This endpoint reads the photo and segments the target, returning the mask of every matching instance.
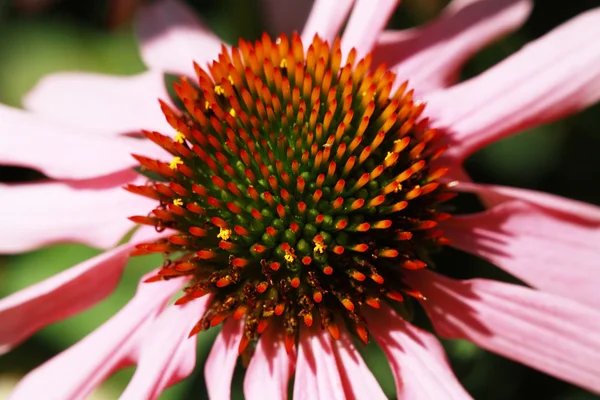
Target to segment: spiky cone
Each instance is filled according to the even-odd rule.
[[[381,301],[403,302],[405,295],[421,297],[419,290],[403,283],[403,270],[427,267],[421,256],[446,241],[436,224],[449,216],[439,211],[439,206],[453,195],[439,180],[447,170],[430,166],[443,151],[442,134],[429,126],[428,120],[421,115],[425,105],[414,101],[405,81],[392,93],[396,76],[383,65],[371,68],[371,55],[357,61],[354,49],[344,59],[338,38],[331,47],[316,36],[305,51],[299,36],[281,36],[274,42],[265,34],[254,44],[241,40],[237,48],[225,49],[206,71],[196,64],[197,82],[183,77],[173,86],[183,106],[181,110],[162,105],[163,112],[176,133],[173,138],[154,131],[143,134],[173,155],[173,160],[163,162],[136,155],[143,169],[156,178],[146,186],[128,186],[129,191],[158,200],[159,204],[149,215],[131,217],[133,221],[175,231],[167,240],[139,245],[133,254],[166,253],[170,260],[152,281],[187,275],[193,279],[177,305],[211,293],[211,305],[192,333],[214,326],[228,318],[243,319],[245,326],[239,352],[249,349],[268,324],[280,327],[289,351],[297,339],[299,324],[319,324],[337,340],[340,326],[346,326],[362,340],[368,342],[368,328],[363,317],[364,307],[379,308]]]

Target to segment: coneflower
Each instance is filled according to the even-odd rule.
[[[223,324],[204,367],[210,398],[229,399],[233,373],[239,354],[247,367],[243,391],[248,399],[286,398],[292,376],[294,398],[386,398],[356,348],[352,336],[364,342],[372,340],[387,354],[399,398],[461,399],[470,397],[455,378],[434,335],[411,324],[405,304],[418,304],[425,309],[436,332],[445,337],[467,339],[485,348],[595,392],[600,392],[600,296],[597,269],[600,238],[600,212],[597,207],[536,192],[471,183],[459,164],[473,151],[518,130],[582,109],[600,98],[599,9],[583,14],[536,41],[478,77],[449,87],[461,62],[486,43],[522,23],[532,5],[526,0],[453,1],[437,23],[409,32],[382,31],[396,1],[316,2],[303,34],[240,42],[237,47],[224,46],[178,1],[164,0],[141,10],[142,55],[151,70],[133,78],[58,75],[47,78],[24,102],[36,115],[5,107],[0,108],[4,129],[0,135],[0,162],[41,169],[52,181],[2,187],[2,252],[18,252],[65,239],[111,248],[132,226],[127,216],[139,227],[122,245],[0,301],[0,351],[7,351],[42,327],[82,311],[112,292],[130,254],[164,253],[164,264],[143,278],[133,300],[97,330],[26,376],[12,394],[13,398],[82,399],[117,369],[136,364],[136,372],[121,398],[157,398],[165,388],[187,377],[195,367],[195,334]],[[532,287],[483,279],[453,280],[431,270],[428,253],[446,244],[490,260]],[[482,213],[450,217],[444,203],[460,190],[478,193],[488,208]],[[176,99],[170,99],[163,83],[164,72],[177,72]],[[160,96],[164,120],[153,101]],[[70,150],[75,142],[89,153]],[[439,40],[445,30],[459,34]],[[145,138],[130,136],[142,129]],[[28,211],[15,216],[16,206]]]

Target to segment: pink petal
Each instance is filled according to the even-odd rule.
[[[345,29],[342,39],[342,49],[344,55],[348,54],[351,48],[355,48],[359,57],[363,57],[373,49],[378,37],[383,30],[398,4],[400,0],[381,0],[377,2],[370,0],[357,0]]]
[[[565,198],[558,196],[533,190],[494,185],[481,184],[461,181],[455,190],[473,192],[482,197],[488,207],[492,207],[499,204],[512,200],[522,200],[548,210],[590,222],[600,222],[600,207],[590,204]]]
[[[157,146],[149,141],[125,137],[111,137],[96,135],[82,135],[81,130],[66,126],[62,126],[46,119],[21,110],[0,105],[0,116],[3,128],[7,133],[0,135],[0,164],[33,168],[42,172],[49,177],[67,179],[87,179],[109,174],[136,166],[136,162],[129,153],[156,153]]]
[[[420,271],[411,278],[410,283],[421,290],[428,300],[423,302],[437,331],[445,337],[467,339],[482,347],[594,392],[600,393],[600,313],[577,302],[548,293],[541,292],[520,286],[482,279],[457,281],[426,271]]]
[[[580,218],[572,214],[562,214],[521,201],[510,201],[499,205],[482,213],[456,217],[448,221],[444,228],[454,247],[481,257],[489,261],[534,287],[596,307],[600,307],[600,267],[598,263],[600,256],[600,219],[592,220]]]
[[[248,366],[244,381],[244,392],[246,400],[256,400],[271,399],[276,400],[287,399],[289,380],[293,372],[294,362],[287,353],[284,344],[282,335],[277,335],[277,331],[274,327],[270,327],[262,334],[255,351]]]
[[[283,33],[289,35],[295,32],[300,32],[308,17],[313,6],[310,1],[286,0],[261,0],[260,3],[265,23],[269,31],[276,35]]]
[[[27,400],[41,398],[66,399],[75,399],[86,398],[90,392],[115,371],[130,365],[137,360],[137,346],[145,329],[150,325],[169,299],[184,284],[180,278],[158,283],[146,284],[141,283],[135,296],[121,311],[89,335],[76,344],[28,374],[18,385],[11,396],[11,400],[23,399]]]
[[[136,26],[137,33],[141,43],[141,53],[143,61],[152,70],[167,72],[196,77],[193,65],[194,60],[204,69],[205,64],[215,59],[221,49],[222,41],[212,33],[205,23],[196,16],[194,10],[179,0],[160,0],[142,8],[137,17]]]
[[[317,392],[322,399],[338,399],[342,400],[346,399],[342,382],[335,355],[332,347],[334,346],[333,340],[327,332],[319,329],[308,330],[303,327],[300,332],[300,337],[298,353],[296,364],[296,372],[293,396],[294,400],[306,400],[313,399]]]
[[[343,332],[339,340],[332,343],[333,351],[336,357],[337,367],[340,373],[342,382],[344,389],[346,398],[357,399],[388,399],[354,345],[347,332]]]
[[[13,253],[26,251],[59,242],[75,242],[87,244],[94,247],[107,248],[115,245],[135,225],[126,218],[133,215],[146,214],[156,205],[154,201],[130,193],[121,188],[124,184],[132,182],[141,182],[140,178],[134,171],[126,171],[117,174],[91,180],[70,182],[50,182],[14,185],[0,185],[0,219],[7,228],[0,233],[0,253]]]
[[[206,296],[181,306],[170,306],[147,328],[148,332],[140,346],[140,354],[137,367],[134,376],[120,398],[125,399],[157,399],[166,388],[188,377],[194,369],[196,362],[196,349],[197,337],[188,338],[189,333],[201,315],[205,312],[210,297]]]
[[[386,31],[379,38],[374,50],[375,65],[384,60],[390,68],[398,74],[400,81],[409,80],[411,87],[416,88],[417,92],[422,94],[448,86],[456,80],[460,68],[465,61],[478,51],[501,36],[519,27],[525,20],[531,11],[532,5],[530,0],[453,0],[439,18],[431,23],[419,28],[402,31]]]
[[[322,39],[327,41],[331,44],[338,35],[351,9],[354,0],[341,0],[337,1],[323,0],[315,0],[314,4],[302,32],[302,41],[305,43],[310,43],[316,33]]]
[[[109,134],[114,135],[134,132],[136,133],[143,129],[160,131],[166,134],[172,130],[161,111],[157,98],[168,101],[169,97],[165,86],[162,72],[153,71],[131,76],[115,76],[85,73],[61,73],[49,75],[42,79],[32,91],[28,93],[24,100],[24,104],[27,109],[48,118],[91,134]]]
[[[582,14],[528,45],[504,61],[479,76],[446,90],[431,94],[428,98],[427,112],[433,119],[436,126],[448,130],[452,146],[447,155],[461,160],[481,147],[514,133],[530,127],[552,121],[583,109],[596,102],[600,97],[600,48],[596,40],[600,33],[600,8]]]
[[[398,316],[393,310],[386,306],[382,308],[381,312],[374,312],[368,315],[369,329],[374,339],[386,354],[395,379],[398,398],[415,400],[424,399],[466,399],[471,398],[455,377],[448,363],[443,349],[439,342],[434,336],[411,325]]]
[[[131,241],[114,249],[94,257],[49,278],[0,300],[0,318],[3,322],[0,326],[0,354],[6,353],[27,338],[44,327],[82,312],[106,297],[112,292],[118,283],[129,257],[130,252],[141,236],[136,233]]]
[[[205,375],[209,397],[212,399],[230,399],[231,383],[238,355],[238,348],[243,332],[244,323],[229,318],[224,324],[222,330],[215,341],[205,365]]]

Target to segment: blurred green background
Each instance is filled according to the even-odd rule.
[[[103,0],[23,1],[0,0],[0,102],[20,107],[22,97],[44,74],[67,70],[91,71],[115,74],[133,74],[144,70],[130,25],[130,15],[137,0]],[[577,115],[555,123],[533,129],[484,149],[467,161],[467,169],[476,180],[541,190],[600,205],[600,189],[595,178],[600,170],[600,159],[596,154],[600,144],[600,106],[595,106]],[[594,399],[599,397],[482,350],[466,342],[445,342],[450,360],[459,379],[474,397],[480,399],[523,399],[531,397],[547,399]],[[160,263],[160,259],[145,257],[131,262],[119,287],[113,295],[87,312],[43,330],[12,352],[0,359],[0,398],[4,398],[22,375],[86,335],[112,315],[131,297],[140,275]],[[532,16],[520,30],[484,50],[465,66],[462,79],[477,74],[511,54],[523,45],[579,13],[599,5],[598,0],[541,0],[536,3]],[[79,245],[57,245],[27,254],[0,258],[0,296],[5,296],[98,253],[98,251]],[[259,1],[230,0],[190,1],[189,2],[220,36],[233,44],[238,37],[255,38],[265,29]],[[457,251],[444,250],[435,256],[441,271],[460,278],[479,276],[509,279],[495,268]],[[193,377],[169,389],[161,399],[207,398],[203,377],[203,365],[216,331],[200,334],[198,353],[199,362]],[[405,0],[392,19],[393,28],[405,28],[423,23],[438,14],[448,0]],[[382,353],[372,345],[363,350],[366,359],[390,398],[395,398],[394,384]],[[116,399],[133,373],[133,368],[116,374],[92,395],[96,399]],[[17,168],[0,168],[0,182],[16,181],[39,178],[35,172]],[[241,399],[243,370],[239,368],[233,382],[234,396]],[[468,208],[471,203],[466,199],[460,205]]]

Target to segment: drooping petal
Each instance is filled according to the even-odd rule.
[[[600,223],[600,207],[590,204],[538,191],[519,188],[496,185],[482,184],[465,181],[461,181],[459,185],[455,186],[455,190],[472,192],[481,196],[487,206],[492,207],[511,200],[521,200],[549,210],[555,212],[566,215],[566,219],[570,216],[582,219],[584,221]]]
[[[293,397],[296,400],[308,400],[314,398],[315,392],[325,399],[338,399],[342,400],[346,399],[345,393],[333,348],[333,340],[326,331],[318,329],[308,330],[303,327],[300,332],[300,338],[296,363],[296,372]]]
[[[342,48],[343,54],[348,54],[351,48],[355,48],[359,57],[364,57],[367,53],[371,51],[376,42],[378,37],[385,27],[388,21],[398,4],[400,0],[383,0],[376,2],[369,0],[357,0],[350,16],[342,37]]]
[[[363,399],[388,399],[382,389],[352,342],[347,332],[343,332],[338,342],[332,342],[332,348],[336,358],[337,365],[345,392],[346,398]]]
[[[209,299],[208,296],[180,306],[169,306],[148,328],[143,341],[140,345],[140,353],[135,373],[120,399],[157,399],[166,388],[188,377],[194,369],[196,361],[196,349],[197,337],[188,338],[190,331],[199,318],[205,311]]]
[[[138,351],[137,347],[143,336],[141,336],[170,298],[184,284],[180,278],[158,283],[148,284],[141,283],[134,298],[112,318],[79,342],[29,373],[17,386],[9,399],[14,400],[27,400],[39,398],[70,399],[86,398],[90,392],[115,371],[130,365],[136,361]]]
[[[482,147],[506,136],[533,126],[552,121],[583,109],[596,102],[600,97],[600,47],[595,39],[600,35],[600,9],[595,9],[576,17],[539,39],[529,44],[512,56],[480,75],[449,89],[433,93],[427,97],[427,112],[437,127],[444,128],[449,132],[451,145],[447,156],[460,160]]]
[[[245,375],[244,384],[244,395],[247,400],[261,400],[266,399],[279,400],[283,400],[287,399],[289,380],[293,372],[294,363],[291,356],[287,354],[282,337],[277,335],[276,328],[270,327],[262,334],[260,338]]]
[[[137,164],[130,154],[135,152],[139,154],[154,153],[157,146],[148,141],[125,137],[110,137],[98,135],[82,135],[80,129],[61,125],[47,119],[21,110],[0,105],[0,116],[3,132],[0,136],[0,165],[20,166],[35,169],[50,177],[60,179],[87,179],[109,174],[133,167]]]
[[[413,326],[405,321],[387,306],[376,313],[372,313],[367,316],[370,331],[374,339],[386,354],[395,380],[398,398],[419,400],[424,399],[470,399],[469,395],[457,380],[452,371],[445,356],[444,350],[438,340],[432,335]]]
[[[106,297],[112,292],[118,283],[128,259],[130,251],[139,240],[137,233],[130,242],[92,258],[51,277],[0,300],[0,354],[5,353],[42,328],[51,324],[82,312]],[[147,232],[141,236],[145,239],[149,236]]]
[[[137,133],[142,129],[159,131],[166,134],[172,130],[161,112],[157,98],[168,101],[169,97],[165,86],[163,73],[159,71],[150,71],[132,76],[115,76],[87,73],[58,73],[45,76],[24,99],[25,108],[49,119],[83,130],[82,134],[101,134],[116,135],[133,132]]]
[[[137,17],[136,30],[140,41],[142,58],[146,65],[152,70],[168,72],[190,76],[195,76],[193,62],[195,61],[202,67],[217,56],[221,49],[222,41],[212,33],[205,23],[198,18],[190,7],[178,0],[159,0],[142,8]]]
[[[501,36],[519,27],[530,13],[532,6],[531,0],[453,0],[440,17],[429,24],[419,28],[401,31],[384,31],[374,48],[374,64],[385,61],[392,71],[397,73],[400,81],[408,79],[411,87],[415,89],[418,95],[427,93],[447,86],[455,81],[462,64],[478,51]]]
[[[455,217],[444,225],[445,233],[451,240],[452,246],[484,258],[534,287],[596,307],[600,307],[600,246],[600,218],[595,220],[581,218],[573,214],[559,213],[520,201],[510,201],[499,205],[482,213]]]
[[[418,287],[428,299],[422,303],[429,314],[438,333],[445,337],[467,339],[484,348],[594,392],[600,392],[600,312],[572,300],[520,286],[483,279],[457,281],[426,271],[411,274],[408,282]]]
[[[135,225],[126,218],[152,209],[155,204],[152,200],[133,195],[122,188],[122,185],[141,179],[132,170],[109,176],[84,181],[62,182],[52,182],[12,185],[0,185],[0,219],[9,229],[3,229],[0,235],[0,253],[16,253],[30,250],[54,243],[63,242],[75,242],[101,248],[108,248],[114,245]]]
[[[338,1],[322,0],[315,0],[311,11],[304,27],[301,38],[304,43],[310,43],[316,33],[322,39],[327,41],[331,44],[338,35],[351,9],[354,0],[342,0]]]
[[[310,1],[286,0],[261,0],[260,2],[262,15],[264,15],[264,22],[270,32],[276,35],[283,33],[289,36],[294,32],[301,32],[304,25],[307,20],[313,6]]]
[[[239,344],[242,337],[244,324],[240,321],[233,320],[232,318],[228,318],[224,324],[222,330],[215,340],[208,358],[205,365],[205,374],[207,385],[208,394],[211,399],[230,399],[231,383],[238,355]]]

